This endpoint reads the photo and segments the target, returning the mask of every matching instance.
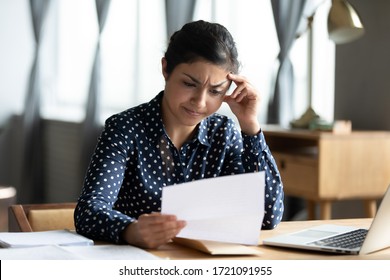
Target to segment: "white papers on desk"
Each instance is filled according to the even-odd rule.
[[[72,231],[66,230],[50,230],[52,231],[30,232],[0,232],[0,247],[7,248],[11,247],[12,248],[28,247],[41,246],[51,245],[70,246],[79,246],[92,245],[94,244],[93,240],[87,238]]]
[[[64,246],[52,245],[35,247],[13,248],[0,249],[0,259],[3,260],[155,260],[162,259],[146,251],[136,247],[128,245],[113,245],[82,246]]]
[[[52,231],[32,232],[0,232],[0,247],[4,247],[0,251],[0,260],[77,260],[81,259],[92,260],[144,260],[161,259],[146,251],[136,247],[128,245],[115,245],[111,244],[94,246],[94,241],[76,233],[77,232],[66,230],[50,230]]]
[[[128,245],[120,245],[108,244],[110,245],[105,245],[87,246],[89,247],[81,246],[72,246],[62,247],[62,249],[67,251],[73,255],[73,256],[77,256],[81,259],[94,260],[140,260],[155,260],[162,259],[140,248],[134,246]]]
[[[174,214],[181,220],[185,220],[187,223],[186,227],[179,233],[178,237],[194,239],[236,243],[250,245],[257,245],[264,214],[264,199],[265,177],[264,172],[257,172],[228,176],[224,176],[208,179],[199,180],[167,187],[164,187],[162,193],[162,213],[167,214]]]

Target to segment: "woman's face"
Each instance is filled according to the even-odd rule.
[[[231,82],[227,77],[229,71],[220,66],[215,65],[203,60],[197,61],[189,64],[185,63],[180,64],[175,67],[171,74],[166,74],[166,61],[163,57],[162,65],[163,74],[166,82],[164,95],[162,104],[163,108],[163,118],[166,125],[169,124],[177,126],[189,126],[194,127],[203,119],[214,113],[219,109],[230,86]]]

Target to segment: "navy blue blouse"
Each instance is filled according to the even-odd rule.
[[[75,212],[75,223],[77,232],[93,239],[98,239],[118,243],[122,241],[120,235],[127,225],[135,220],[143,213],[157,212],[161,210],[161,195],[163,187],[199,179],[264,170],[266,174],[265,203],[265,214],[262,225],[264,229],[272,229],[281,221],[284,208],[283,203],[283,187],[280,175],[275,162],[267,145],[262,132],[254,136],[249,136],[239,132],[234,122],[229,118],[215,113],[199,123],[197,135],[179,150],[175,148],[164,128],[161,115],[161,101],[164,93],[162,91],[151,101],[112,116],[106,122],[85,177],[85,182]]]

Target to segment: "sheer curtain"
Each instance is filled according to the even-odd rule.
[[[279,66],[275,83],[275,89],[272,97],[270,97],[268,111],[268,123],[279,124],[286,127],[293,118],[294,77],[294,73],[292,64],[289,55],[290,50],[296,38],[298,29],[302,19],[302,14],[305,8],[306,0],[297,0],[293,1],[287,0],[271,0],[278,39],[280,47],[280,51],[278,56]]]
[[[29,1],[7,1],[12,4],[6,4],[24,11],[15,22],[4,21],[4,16],[0,18],[7,34],[19,34],[4,38],[3,52],[11,53],[10,57],[24,57],[25,65],[14,59],[11,65],[24,75],[13,77],[2,75],[0,91],[15,94],[16,87],[21,85],[21,97],[28,93],[23,82],[29,74],[31,57],[36,58],[31,71],[30,90],[25,100],[26,108],[23,120],[27,129],[25,133],[18,126],[4,127],[1,137],[1,162],[12,174],[3,176],[4,170],[0,171],[3,182],[15,185],[24,201],[40,200],[44,199],[42,192],[43,185],[41,173],[41,144],[47,140],[53,145],[57,145],[56,141],[48,137],[49,133],[57,133],[55,125],[66,125],[65,135],[74,142],[70,143],[74,153],[62,153],[45,162],[45,166],[54,162],[69,161],[72,165],[76,156],[80,172],[84,173],[91,155],[90,151],[96,144],[96,134],[88,133],[90,123],[101,126],[103,120],[115,113],[148,101],[164,87],[164,80],[161,74],[161,60],[167,45],[167,35],[178,29],[187,21],[201,19],[219,22],[227,27],[236,40],[242,64],[242,72],[259,90],[262,95],[260,118],[262,123],[266,123],[269,96],[273,96],[274,90],[271,80],[279,48],[270,1],[246,0],[244,6],[240,0],[211,0],[184,1],[164,0],[102,1],[100,5],[94,0],[45,0],[31,0],[31,9],[21,8],[16,4]],[[302,88],[306,88],[303,74],[305,69],[296,66],[305,64],[305,49],[294,44],[290,53],[294,65],[295,85],[302,84]],[[320,70],[321,90],[332,84],[324,69],[332,73],[334,67],[315,64]],[[51,189],[74,186],[64,183],[60,186],[55,183],[58,174],[52,174],[45,170],[45,179]],[[329,52],[321,50],[328,35],[316,32],[316,38],[324,38],[318,45],[318,54],[322,58]],[[75,176],[73,171],[53,165],[51,169],[62,170],[61,176]],[[39,115],[52,125],[44,127],[43,140]],[[66,148],[56,148],[56,152],[45,148],[44,153],[46,157]],[[23,34],[15,24],[21,24],[23,19],[27,23]],[[326,23],[317,12],[316,19],[326,30]],[[287,1],[286,15],[293,11],[288,8],[297,1]],[[25,162],[25,176],[20,173],[20,161]],[[25,158],[19,142],[24,142],[26,153]],[[330,89],[319,97],[329,98]],[[224,106],[222,113],[227,114],[231,111]],[[325,62],[330,63],[334,57],[328,56]],[[302,91],[298,88],[293,96],[298,96]],[[92,140],[84,140],[81,131]],[[1,12],[6,2],[0,0]],[[74,187],[79,189],[81,184],[79,179]],[[9,42],[13,43],[12,47],[4,48]],[[325,108],[325,102],[321,101],[321,109]],[[26,178],[22,189],[21,178]],[[16,37],[28,39],[13,41]],[[34,22],[30,24],[30,11]],[[333,102],[329,102],[329,108],[333,109]],[[81,143],[91,149],[81,148]],[[180,10],[181,5],[186,6],[185,10]],[[21,102],[19,112],[24,110]],[[98,85],[99,75],[103,78]],[[283,21],[281,16],[279,21],[282,26]],[[299,103],[304,103],[305,95]],[[296,108],[297,117],[301,114]],[[49,182],[48,175],[54,178]],[[37,45],[30,45],[33,40]],[[7,104],[1,100],[0,105]],[[15,146],[11,151],[10,144]],[[33,184],[33,176],[37,182]],[[285,24],[288,29],[293,27]],[[95,72],[91,73],[92,66]],[[85,159],[81,162],[82,155]]]
[[[22,183],[21,188],[18,192],[18,200],[22,203],[28,202],[35,203],[43,201],[44,197],[44,188],[42,164],[43,159],[42,126],[40,111],[41,92],[40,75],[40,45],[42,37],[44,23],[50,0],[30,0],[32,23],[34,37],[36,44],[35,55],[29,79],[28,90],[25,101],[25,109],[22,118],[23,148],[22,171]]]
[[[89,91],[86,108],[86,113],[83,125],[82,152],[81,169],[84,170],[87,168],[99,134],[101,130],[100,118],[101,104],[100,106],[101,94],[101,81],[102,77],[101,72],[101,64],[100,41],[101,35],[105,26],[111,0],[95,0],[99,31],[94,60],[93,65]]]

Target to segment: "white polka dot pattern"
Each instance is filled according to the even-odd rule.
[[[144,213],[160,211],[161,201],[161,191],[163,187],[199,179],[263,170],[266,172],[265,211],[262,227],[267,230],[273,228],[281,221],[283,212],[283,187],[278,169],[266,143],[262,132],[255,136],[249,136],[239,133],[233,121],[225,116],[215,114],[200,122],[196,137],[183,145],[179,151],[175,148],[165,131],[160,114],[161,110],[160,105],[163,91],[151,101],[115,115],[108,119],[99,140],[86,175],[82,192],[79,198],[75,213],[75,223],[77,232],[91,238],[121,243],[120,235],[124,228]]]

